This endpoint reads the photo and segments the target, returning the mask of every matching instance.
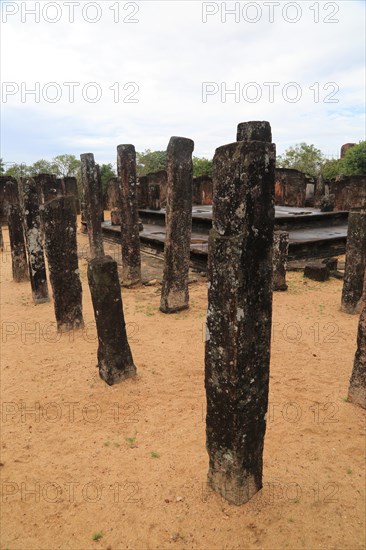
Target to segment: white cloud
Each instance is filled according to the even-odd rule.
[[[1,156],[6,160],[30,162],[65,152],[78,154],[91,150],[100,162],[115,160],[118,143],[134,143],[137,150],[165,148],[171,135],[184,135],[195,140],[195,155],[212,156],[216,147],[234,140],[237,122],[256,119],[270,121],[279,154],[285,147],[301,141],[313,143],[327,154],[337,154],[342,143],[364,139],[364,4],[355,0],[332,2],[281,2],[280,7],[273,2],[275,17],[274,23],[269,23],[269,7],[263,2],[240,2],[240,21],[236,23],[233,16],[227,16],[227,22],[222,24],[219,13],[202,22],[202,3],[195,1],[137,1],[139,24],[114,23],[112,7],[118,3],[106,0],[98,3],[101,13],[100,22],[93,24],[84,21],[80,12],[89,2],[79,0],[73,24],[68,22],[68,8],[63,1],[38,3],[43,10],[46,4],[56,4],[63,17],[53,25],[42,18],[38,24],[30,14],[21,22],[21,9],[37,2],[2,2],[2,9],[20,8],[2,27],[2,82],[25,83],[29,89],[38,81],[41,87],[50,82],[58,82],[63,98],[55,104],[42,100],[37,104],[29,94],[23,104],[18,93],[1,104],[3,115]],[[238,82],[241,94],[247,82],[257,82],[262,88],[262,99],[256,103],[245,101],[241,95],[237,104],[231,94],[222,103],[219,92],[202,103],[202,82],[226,83],[229,90]],[[123,90],[123,84],[134,81],[139,85],[138,103],[114,103],[111,85],[120,82],[122,98],[133,89]],[[81,88],[89,82],[97,82],[102,92],[102,100],[94,104],[82,99]],[[288,82],[297,82],[303,93],[297,104],[285,101],[281,92]],[[334,82],[340,87],[335,96],[339,103],[323,103],[332,88],[322,89],[329,82]],[[80,82],[74,103],[69,103],[66,82]],[[251,18],[261,9],[263,17],[256,23],[249,23],[242,18],[245,5]],[[274,103],[268,101],[268,88],[262,85],[266,82],[281,82],[275,89]],[[133,11],[133,3],[119,2],[121,20]],[[296,23],[286,22],[281,14],[285,6],[287,17],[294,17],[300,6],[302,18]],[[314,91],[309,87],[319,82],[319,103],[314,102]],[[314,8],[319,5],[319,23],[314,23]],[[339,23],[324,23],[324,18],[333,16]],[[52,18],[57,10],[50,6],[47,13]],[[220,9],[221,2],[212,2],[211,7]],[[227,8],[233,8],[236,2],[226,2]],[[93,18],[95,12],[89,7],[88,15]]]

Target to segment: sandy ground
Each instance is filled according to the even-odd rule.
[[[85,330],[57,336],[52,303],[33,306],[29,283],[12,283],[10,256],[6,253],[2,257],[1,466],[2,499],[1,514],[1,550],[92,549],[340,549],[363,549],[365,544],[364,411],[345,401],[356,345],[357,316],[349,316],[339,311],[342,281],[333,279],[323,284],[304,280],[300,273],[288,274],[289,290],[274,296],[270,399],[264,458],[264,489],[241,508],[229,504],[206,487],[208,460],[205,445],[204,329],[207,291],[204,278],[190,286],[191,304],[189,311],[169,316],[159,313],[159,286],[123,290],[123,300],[131,347],[138,372],[137,378],[110,388],[99,379],[96,364],[97,345],[92,307],[86,279],[86,260],[81,260]],[[79,235],[80,246],[86,246],[87,238]]]

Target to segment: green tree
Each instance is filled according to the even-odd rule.
[[[14,177],[16,178],[29,176],[31,175],[30,171],[30,167],[23,163],[21,164],[14,163],[7,169],[5,175]]]
[[[344,169],[343,173],[347,175],[362,175],[366,174],[366,141],[360,141],[358,144],[349,149],[342,160],[343,169]]]
[[[324,156],[320,150],[316,148],[313,144],[309,145],[303,142],[295,145],[295,147],[288,148],[282,156],[277,157],[277,167],[297,169],[311,176],[315,176],[319,175],[322,166],[325,160]]]
[[[330,160],[326,160],[323,164],[321,168],[321,174],[325,180],[328,180],[333,179],[337,176],[343,173],[344,173],[343,163],[343,159],[332,159]]]
[[[141,153],[137,152],[136,154],[137,162],[137,172],[139,176],[143,176],[149,173],[167,169],[166,168],[166,151],[152,151],[148,149]]]
[[[116,177],[116,174],[111,163],[107,163],[109,164],[101,164],[100,169],[102,184],[103,193],[105,193],[107,188],[107,184],[110,179],[111,178]]]
[[[80,168],[80,161],[74,155],[66,154],[62,154],[64,155],[59,155],[53,158],[52,163],[54,168],[53,172],[60,177],[72,177],[77,176]]]
[[[57,173],[57,170],[55,166],[52,162],[42,159],[37,161],[34,164],[29,167],[32,175],[37,175],[42,173],[49,174]]]
[[[5,171],[3,159],[1,157],[0,159],[0,174],[4,174]]]
[[[212,176],[212,161],[208,159],[203,157],[201,158],[193,156],[193,173],[194,177],[196,177],[204,175]]]

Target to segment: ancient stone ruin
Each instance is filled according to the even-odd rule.
[[[365,271],[361,314],[359,320],[357,339],[357,349],[354,360],[354,364],[350,381],[348,395],[348,401],[349,401],[366,409],[366,273]]]
[[[27,252],[29,265],[29,271],[33,300],[35,304],[40,304],[49,301],[48,287],[47,280],[43,244],[42,239],[43,235],[37,186],[33,178],[26,178],[21,181],[20,187],[21,195],[21,201],[23,209],[23,218],[26,237]]]
[[[171,137],[167,151],[167,164],[168,184],[166,214],[166,235],[164,249],[164,269],[161,296],[160,310],[165,313],[173,313],[187,308],[189,303],[188,278],[189,271],[192,216],[192,182],[193,174],[192,155],[195,143],[190,139],[182,137]]]
[[[22,282],[29,279],[29,274],[23,226],[23,217],[21,208],[17,181],[13,178],[8,177],[4,181],[5,185],[4,190],[4,199],[7,216],[10,242],[12,265],[12,270],[13,280],[16,282]]]
[[[90,153],[80,155],[81,163],[81,175],[84,198],[83,205],[85,219],[88,233],[91,258],[104,256],[104,251],[102,229],[101,224],[102,220],[101,185],[100,174],[94,160],[94,155]]]
[[[213,226],[209,238],[209,248],[207,334],[205,357],[205,382],[207,401],[206,432],[209,461],[208,483],[229,502],[239,505],[248,501],[262,486],[263,450],[268,400],[269,368],[272,313],[272,251],[274,220],[275,145],[268,141],[271,137],[269,123],[255,123],[239,124],[238,138],[254,138],[258,141],[241,141],[220,147],[216,150],[213,163]]]
[[[212,178],[206,175],[204,175],[197,177],[193,178],[193,205],[212,205],[212,201],[213,187]]]
[[[286,280],[287,259],[288,255],[289,241],[289,233],[285,231],[274,231],[273,250],[273,290],[278,291],[286,291],[288,287]]]
[[[47,202],[44,207],[44,219],[45,245],[53,294],[56,321],[58,330],[63,332],[83,327],[82,304],[82,288],[80,279],[78,262],[76,230],[76,207],[73,195],[54,199]]]
[[[136,154],[134,145],[129,144],[117,146],[117,157],[118,177],[121,211],[122,274],[123,285],[129,287],[141,283],[141,263],[140,248],[139,225],[137,198]]]
[[[344,312],[351,313],[355,313],[360,311],[364,280],[364,275],[366,267],[366,210],[350,211],[348,218],[348,225],[347,242],[346,259],[344,281],[342,292],[341,307]]]
[[[98,335],[98,364],[100,377],[109,385],[113,385],[125,379],[135,376],[136,370],[127,338],[117,264],[109,255],[92,259],[88,265],[88,281],[92,299]]]

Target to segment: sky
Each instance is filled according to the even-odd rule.
[[[6,163],[32,163],[42,158],[48,160],[59,154],[94,153],[97,163],[115,162],[117,144],[133,143],[137,151],[166,149],[171,135],[189,137],[195,141],[194,155],[212,158],[216,147],[235,141],[237,123],[251,120],[267,120],[271,123],[273,140],[280,155],[289,147],[301,142],[313,144],[329,157],[338,157],[341,144],[365,140],[365,2],[356,0],[287,2],[283,1],[209,2],[168,0],[127,2],[122,1],[9,1],[1,0],[1,156]]]

